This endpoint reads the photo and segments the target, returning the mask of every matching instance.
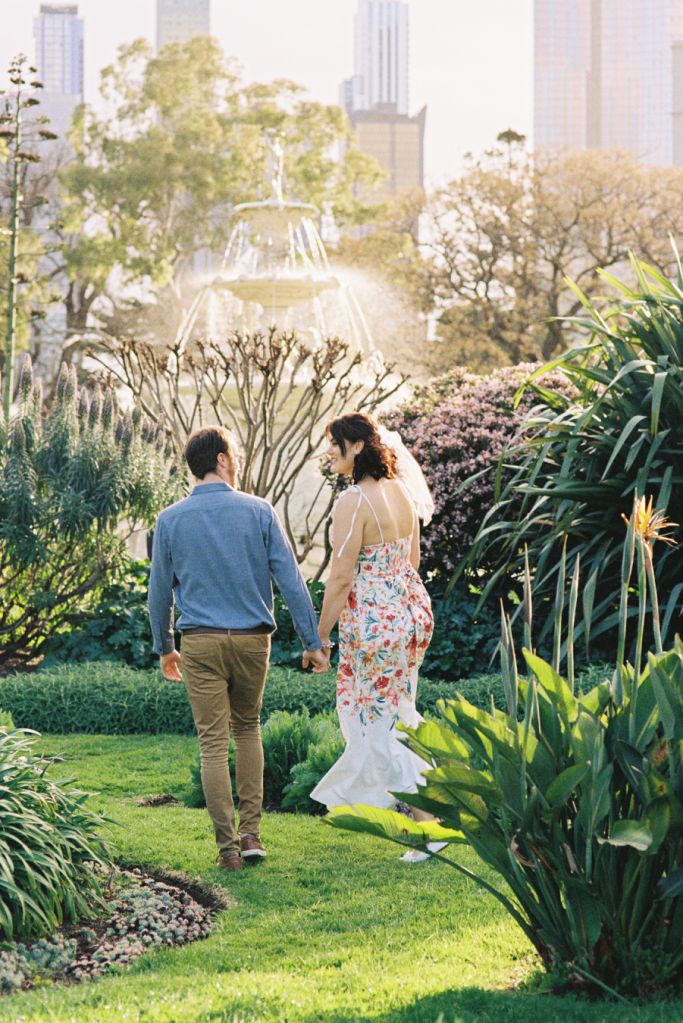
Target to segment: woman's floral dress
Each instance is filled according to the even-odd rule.
[[[396,804],[392,792],[414,792],[427,765],[406,747],[396,730],[397,721],[414,727],[421,719],[415,705],[418,672],[433,633],[433,618],[429,596],[417,572],[410,562],[411,538],[405,537],[398,540],[363,546],[360,551],[352,588],[339,620],[339,663],[337,679],[337,707],[341,728],[347,745],[344,753],[312,791],[311,796],[329,807],[359,803],[387,808]]]

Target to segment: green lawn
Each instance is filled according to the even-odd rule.
[[[220,1023],[301,1023],[354,1021],[436,1023],[676,1023],[683,1020],[683,1001],[628,1007],[513,991],[513,986],[536,968],[529,944],[496,903],[444,864],[405,865],[398,861],[399,849],[379,840],[332,831],[313,818],[269,814],[262,830],[270,855],[265,865],[228,876],[213,867],[214,849],[205,811],[172,806],[149,809],[134,805],[138,795],[183,789],[196,747],[195,739],[175,736],[50,736],[42,740],[43,751],[67,757],[56,769],[61,776],[75,776],[82,787],[99,792],[91,803],[114,821],[109,833],[117,854],[125,859],[179,868],[225,886],[237,903],[220,917],[211,938],[179,950],[149,953],[129,971],[87,985],[46,987],[0,1000],[0,1021],[53,1023]],[[472,864],[473,857],[459,850],[457,855]]]

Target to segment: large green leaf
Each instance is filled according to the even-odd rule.
[[[433,778],[433,772],[428,772],[426,776],[429,795],[438,802],[451,803],[457,807],[460,812],[464,811],[469,814],[481,824],[485,823],[489,815],[489,803],[480,795],[471,791],[467,787],[452,784],[447,781],[438,781]]]
[[[658,884],[657,889],[657,893],[660,898],[677,898],[683,895],[683,867],[678,867],[670,874],[662,878]]]
[[[604,740],[605,728],[602,722],[595,718],[592,714],[582,711],[577,718],[569,733],[569,745],[574,761],[580,762],[594,759],[596,744],[600,745]]]
[[[397,812],[360,804],[356,804],[349,806],[342,806],[331,809],[327,816],[323,818],[324,823],[340,829],[371,834],[404,845],[415,847],[423,846],[428,842],[464,843],[466,839],[462,832],[443,827],[436,821],[419,822]]]
[[[649,855],[654,855],[658,852],[668,833],[672,816],[670,802],[665,798],[660,798],[651,803],[646,810],[643,817],[643,823],[652,835],[652,841],[648,851]]]
[[[563,806],[590,769],[590,764],[586,762],[567,767],[555,779],[548,788],[545,795],[548,802],[553,809]]]
[[[649,674],[661,721],[664,735],[669,741],[673,738],[676,726],[676,704],[680,705],[680,700],[675,699],[677,694],[671,689],[671,682],[662,664],[654,655],[650,654],[648,658]]]
[[[434,757],[443,756],[465,762],[469,761],[469,750],[466,744],[449,727],[434,720],[429,720],[421,723],[415,728],[407,728],[399,723],[398,729],[408,734],[410,748],[428,761]]]
[[[525,709],[525,716],[530,715],[536,725],[532,734],[538,746],[545,755],[546,763],[540,766],[551,772],[550,777],[546,777],[545,782],[540,787],[544,790],[558,771],[557,753],[561,750],[563,728],[562,721],[557,709],[543,689],[539,687],[537,680],[532,676],[530,683],[520,678],[519,687]],[[533,739],[530,746],[533,750]],[[550,764],[546,762],[549,756]]]
[[[653,842],[653,835],[649,828],[643,823],[636,820],[621,819],[617,821],[611,826],[609,835],[605,838],[598,838],[599,842],[617,846],[629,846],[641,852],[646,852],[651,846]]]
[[[523,654],[528,666],[535,676],[557,709],[566,724],[570,724],[576,720],[579,710],[579,705],[566,682],[561,677],[548,663],[530,651],[524,649]]]
[[[471,740],[489,760],[494,748],[504,755],[512,755],[514,748],[511,738],[514,734],[511,730],[507,718],[502,715],[498,718],[476,707],[459,695],[453,700],[439,702],[439,708],[444,717]]]
[[[575,948],[585,950],[586,959],[597,942],[602,931],[602,920],[599,902],[595,894],[588,889],[584,882],[569,882],[566,888],[566,903],[572,929],[574,934]]]
[[[642,752],[619,739],[615,744],[615,753],[616,759],[627,780],[642,803],[646,804],[650,801],[649,786],[646,774],[647,764]]]
[[[462,809],[456,806],[443,789],[436,789],[427,784],[419,787],[415,793],[391,792],[397,800],[417,809],[422,810],[441,820],[446,825],[457,829],[461,828]],[[468,820],[475,821],[475,819],[468,816]]]
[[[592,714],[599,717],[609,704],[611,697],[611,683],[607,680],[597,685],[587,693],[579,698],[581,705]]]

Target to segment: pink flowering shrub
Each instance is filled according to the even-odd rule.
[[[530,389],[525,391],[517,409],[513,409],[515,392],[537,366],[532,363],[497,369],[486,376],[476,375],[458,366],[426,387],[416,388],[411,400],[383,418],[386,426],[399,431],[406,445],[421,465],[433,494],[436,508],[433,520],[423,529],[421,570],[431,583],[430,589],[437,591],[443,588],[463,556],[467,554],[484,516],[493,504],[498,462],[501,453],[518,439],[524,414],[545,399]],[[560,374],[552,374],[542,379],[543,389],[565,393],[570,387]],[[459,487],[475,475],[476,479],[460,492]]]

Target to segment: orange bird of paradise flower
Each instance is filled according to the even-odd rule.
[[[645,542],[651,552],[654,541],[660,540],[674,547],[677,542],[672,537],[665,535],[665,531],[677,527],[678,523],[667,520],[664,512],[654,509],[652,495],[647,502],[644,496],[635,500],[635,507],[634,526],[636,534]],[[628,525],[629,519],[622,514],[623,519]]]

